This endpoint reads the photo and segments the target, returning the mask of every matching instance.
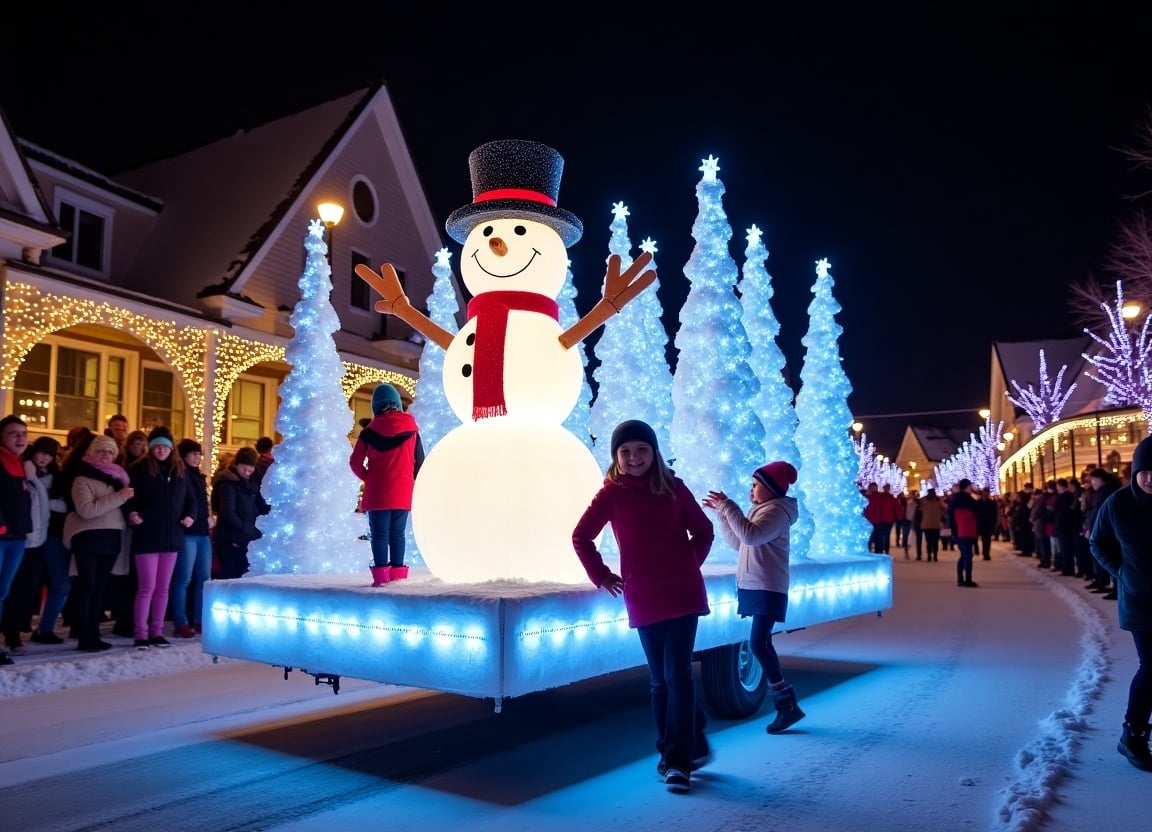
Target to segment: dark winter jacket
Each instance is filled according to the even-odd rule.
[[[405,411],[385,411],[376,417],[362,430],[350,455],[349,464],[352,471],[365,484],[360,509],[367,511],[386,509],[411,510],[415,476],[424,455],[415,418]]]
[[[0,539],[9,540],[24,539],[32,529],[32,501],[29,483],[24,475],[15,476],[8,471],[6,465],[0,464],[0,527],[4,530],[0,535]],[[0,453],[8,454],[23,473],[23,464],[19,457],[4,449],[0,449]]]
[[[258,517],[269,513],[270,508],[250,479],[241,477],[234,464],[215,477],[211,501],[217,513],[217,524],[214,531],[216,545],[238,545],[245,548],[249,542],[260,538],[262,534],[254,523]]]
[[[999,523],[999,506],[995,499],[990,496],[982,496],[981,499],[975,501],[976,522],[978,531],[981,536],[985,536],[994,534]]]
[[[1152,436],[1141,441],[1133,455],[1132,480],[1128,487],[1119,489],[1105,499],[1097,514],[1090,539],[1090,546],[1093,556],[1116,581],[1118,596],[1118,618],[1120,627],[1130,631],[1152,631],[1152,496],[1137,485],[1137,472],[1152,470]]]
[[[130,550],[132,554],[167,552],[183,552],[185,545],[185,528],[180,521],[185,517],[195,517],[195,500],[188,488],[188,476],[176,476],[173,458],[160,461],[149,455],[131,464],[128,471],[130,483],[135,495],[122,507],[131,531]],[[143,521],[138,525],[132,525],[129,518],[134,511]],[[150,462],[156,466],[154,473]]]
[[[951,496],[949,500],[947,510],[949,522],[953,537],[957,539],[974,539],[978,537],[977,513],[976,501],[971,494],[965,491],[961,491]]]
[[[210,532],[209,521],[210,511],[206,477],[199,469],[185,465],[185,474],[188,483],[187,487],[193,499],[195,507],[194,522],[185,532],[186,536],[208,536]]]
[[[1084,514],[1084,533],[1086,537],[1090,537],[1092,532],[1097,514],[1106,499],[1122,487],[1120,480],[1110,473],[1102,481],[1101,487],[1097,490],[1089,491]]]
[[[1052,511],[1053,534],[1058,535],[1069,535],[1077,533],[1077,503],[1076,496],[1071,489],[1066,488],[1062,491],[1058,491]]]
[[[595,546],[595,539],[609,522],[620,552],[620,576],[624,582],[623,596],[630,626],[634,628],[689,615],[705,615],[710,612],[705,584],[700,569],[710,550],[715,534],[712,523],[684,483],[677,478],[675,495],[653,495],[647,478],[621,475],[617,481],[607,479],[577,524],[572,535],[574,548],[593,584],[599,587],[611,573]]]

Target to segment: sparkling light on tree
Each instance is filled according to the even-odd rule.
[[[674,411],[671,428],[671,443],[676,471],[694,493],[702,495],[713,488],[734,497],[747,492],[752,471],[762,465],[764,429],[751,404],[759,393],[760,384],[748,362],[752,350],[741,319],[741,308],[734,291],[738,269],[727,248],[733,232],[722,208],[723,185],[717,176],[717,159],[710,156],[701,164],[702,177],[696,188],[699,210],[691,233],[697,242],[683,272],[692,285],[680,312],[680,326],[675,340],[678,352],[677,369],[671,386]]]
[[[801,388],[796,400],[797,423],[796,442],[802,460],[797,485],[802,500],[812,514],[814,527],[809,554],[813,558],[842,557],[866,552],[871,527],[863,518],[865,500],[856,485],[859,462],[849,431],[853,420],[847,401],[852,388],[842,366],[838,340],[843,331],[834,318],[842,309],[832,294],[833,281],[828,261],[823,259],[816,263],[817,278],[812,290],[814,298],[808,308],[809,328],[802,341],[806,351],[801,373]]]
[[[1049,425],[1058,421],[1065,405],[1076,387],[1074,382],[1063,395],[1060,391],[1067,365],[1062,365],[1053,385],[1049,381],[1045,353],[1042,348],[1039,353],[1039,390],[1034,389],[1031,383],[1025,391],[1014,378],[1011,383],[1018,393],[1020,397],[1007,396],[1009,401],[1026,412],[1033,422],[1032,434],[1036,434]]]
[[[970,473],[969,478],[978,489],[989,488],[991,495],[999,495],[999,472],[1002,461],[1000,450],[1004,426],[1002,420],[994,427],[989,416],[979,430],[978,434],[970,437]]]
[[[1146,314],[1137,337],[1124,316],[1124,301],[1121,281],[1117,281],[1115,307],[1110,309],[1107,304],[1101,304],[1102,310],[1106,313],[1112,328],[1107,340],[1088,329],[1083,330],[1105,350],[1094,355],[1086,353],[1082,355],[1095,369],[1095,373],[1085,371],[1085,375],[1104,385],[1107,391],[1105,401],[1118,406],[1139,406],[1143,412],[1145,421],[1152,432],[1152,377],[1149,366],[1149,354],[1152,350],[1152,342],[1149,338],[1149,324],[1152,318]]]
[[[273,511],[256,522],[263,537],[251,545],[249,553],[253,573],[281,573],[310,574],[360,572],[363,568],[366,548],[356,542],[363,523],[354,521],[359,482],[348,467],[349,435],[353,425],[353,415],[340,383],[345,371],[332,337],[341,325],[329,298],[332,290],[323,223],[313,219],[304,243],[307,254],[304,272],[298,283],[302,295],[289,319],[295,333],[286,348],[286,360],[293,366],[279,387],[281,402],[274,425],[283,438],[276,450],[276,464],[269,468],[261,489]]]
[[[658,281],[606,323],[594,350],[600,362],[593,375],[597,383],[597,394],[592,406],[589,427],[597,441],[593,449],[598,465],[605,471],[610,464],[610,436],[616,425],[627,419],[640,419],[652,426],[665,458],[669,455],[669,427],[671,419],[671,375],[665,356],[667,337],[660,320],[662,312],[657,295]],[[609,254],[621,257],[621,268],[627,268],[632,261],[627,222],[629,211],[622,201],[613,205]],[[656,268],[654,259],[649,268]]]
[[[800,454],[795,442],[797,418],[793,402],[794,394],[785,377],[787,362],[777,343],[781,327],[770,304],[774,293],[771,277],[766,268],[768,252],[763,242],[761,230],[754,224],[747,230],[745,256],[741,279],[738,285],[743,323],[751,348],[748,362],[760,384],[760,390],[752,403],[764,429],[763,458],[765,462],[780,460],[788,461],[799,471],[801,464]],[[791,558],[800,560],[806,556],[812,532],[812,516],[803,502],[799,502],[799,514],[791,533]]]
[[[582,381],[579,397],[572,411],[564,422],[564,426],[580,439],[590,449],[594,448],[590,426],[590,416],[592,400],[592,391],[587,379],[588,358],[583,341],[572,348],[579,351],[585,375]],[[562,328],[567,329],[578,321],[580,317],[575,302],[577,294],[569,261],[564,285],[558,297],[559,318]]]
[[[460,423],[447,400],[443,385],[443,370],[445,350],[430,339],[424,343],[419,366],[419,378],[416,385],[416,396],[409,410],[420,428],[421,441],[426,453],[445,435]],[[459,300],[455,289],[450,263],[451,253],[446,247],[436,251],[433,269],[434,280],[432,292],[428,299],[428,314],[431,320],[448,331],[454,331],[458,328],[456,316],[459,310]]]

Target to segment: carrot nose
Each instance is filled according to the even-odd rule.
[[[489,240],[489,246],[491,251],[498,256],[505,256],[508,252],[508,248],[505,242],[500,237],[494,237]]]

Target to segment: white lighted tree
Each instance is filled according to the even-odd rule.
[[[590,423],[590,414],[592,399],[592,392],[587,377],[588,358],[584,342],[582,341],[572,348],[578,350],[585,373],[581,381],[580,393],[576,404],[564,422],[564,426],[575,435],[591,450],[593,445]],[[575,302],[577,294],[569,260],[564,284],[558,297],[559,319],[562,328],[566,330],[577,322],[580,318]]]
[[[801,375],[801,387],[796,399],[798,422],[796,441],[802,459],[797,486],[802,500],[812,514],[814,527],[809,553],[812,558],[839,557],[866,552],[870,529],[863,516],[865,501],[856,484],[859,462],[849,432],[853,419],[847,403],[852,387],[843,369],[838,340],[843,331],[834,318],[842,309],[832,294],[833,282],[828,261],[823,259],[816,263],[817,278],[812,289],[814,297],[808,308],[809,328],[802,341],[806,349]]]
[[[1018,397],[1008,396],[1008,400],[1014,405],[1023,409],[1031,419],[1033,424],[1033,434],[1038,433],[1050,424],[1058,421],[1065,405],[1076,387],[1075,383],[1071,384],[1066,392],[1060,391],[1067,365],[1063,365],[1058,373],[1054,383],[1050,383],[1048,375],[1045,352],[1042,348],[1039,353],[1039,391],[1029,382],[1027,391],[1013,378],[1010,383],[1017,390]]]
[[[751,473],[762,464],[764,428],[751,405],[761,387],[747,360],[752,350],[741,319],[741,308],[734,291],[738,269],[728,250],[732,232],[721,203],[725,188],[718,177],[718,161],[710,155],[699,168],[703,174],[696,188],[699,210],[691,231],[696,243],[684,271],[691,287],[679,315],[681,325],[674,342],[678,351],[677,368],[672,385],[673,414],[670,439],[677,472],[697,495],[716,488],[734,496],[746,493]]]
[[[763,458],[765,462],[780,460],[788,461],[799,471],[801,464],[800,454],[795,441],[797,419],[793,401],[794,393],[786,379],[787,362],[777,342],[781,327],[770,302],[774,294],[771,277],[766,268],[768,253],[761,230],[754,224],[746,232],[745,259],[738,286],[744,328],[751,346],[748,362],[759,382],[760,390],[751,403],[764,429]],[[791,535],[791,555],[793,559],[803,559],[807,554],[812,528],[811,514],[803,502],[799,502],[799,513]]]
[[[410,410],[420,429],[421,441],[426,452],[430,452],[432,447],[451,430],[459,424],[459,420],[449,405],[443,384],[444,349],[429,339],[424,344],[419,366],[419,378],[416,385],[416,395]],[[448,331],[456,331],[459,302],[450,265],[451,252],[446,248],[441,248],[435,253],[433,290],[428,300],[428,314],[432,321]]]
[[[281,401],[274,427],[283,437],[276,450],[276,464],[269,468],[262,485],[263,494],[272,507],[272,512],[256,521],[263,537],[251,545],[249,555],[253,572],[307,574],[360,572],[364,565],[365,548],[356,542],[363,523],[353,522],[359,483],[348,467],[348,437],[353,425],[353,416],[340,382],[345,371],[332,335],[341,325],[329,298],[332,290],[323,223],[313,219],[304,243],[307,254],[304,271],[298,283],[301,294],[289,320],[294,332],[286,348],[286,360],[293,366],[278,389]]]
[[[1085,375],[1106,386],[1106,401],[1119,406],[1135,405],[1142,409],[1146,423],[1152,431],[1152,377],[1149,366],[1149,355],[1152,350],[1152,342],[1149,338],[1149,324],[1152,318],[1146,314],[1137,336],[1124,315],[1124,302],[1122,282],[1117,280],[1115,306],[1101,305],[1112,328],[1106,339],[1089,329],[1084,331],[1103,348],[1096,354],[1083,353],[1083,357],[1095,368],[1095,372],[1085,371]]]

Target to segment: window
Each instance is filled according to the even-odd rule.
[[[111,221],[111,213],[103,206],[80,197],[63,193],[57,206],[57,213],[61,227],[68,232],[69,237],[66,242],[51,250],[52,257],[101,274],[107,273],[106,255],[108,234]]]
[[[224,443],[232,445],[254,445],[257,439],[265,435],[272,435],[270,405],[275,399],[274,392],[271,388],[272,380],[241,376],[233,386],[226,404],[227,422]]]
[[[124,381],[127,374],[128,354],[67,341],[51,339],[34,346],[23,361],[14,381],[14,413],[21,416],[28,424],[41,430],[63,432],[75,426],[85,426],[97,433],[102,431],[109,415],[125,412]]]
[[[358,177],[352,184],[352,199],[353,209],[359,221],[365,225],[371,225],[376,218],[377,202],[373,188],[367,180]]]
[[[161,367],[143,367],[141,375],[141,410],[140,429],[146,431],[161,425],[168,427],[175,438],[185,436],[183,398],[183,394],[178,385],[174,373]]]
[[[355,273],[356,265],[365,265],[371,268],[370,260],[366,255],[353,251],[351,257],[351,266],[350,303],[353,308],[371,312],[373,308],[374,301],[372,296],[374,293],[370,286]]]

